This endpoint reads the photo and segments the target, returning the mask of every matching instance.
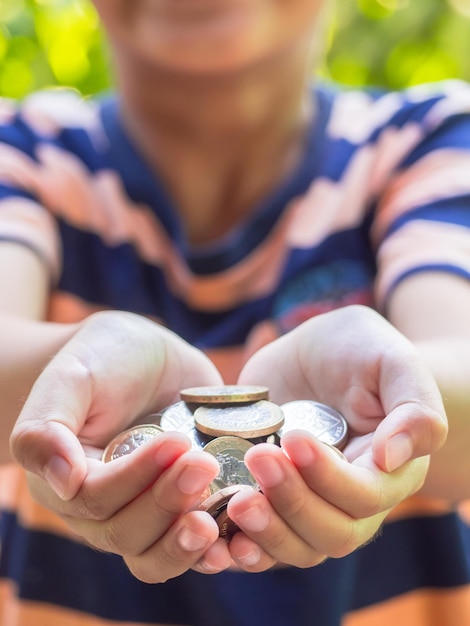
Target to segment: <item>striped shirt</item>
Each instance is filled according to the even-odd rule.
[[[312,316],[353,303],[363,303],[386,314],[388,298],[397,284],[412,273],[438,270],[470,278],[470,87],[456,80],[395,92],[343,90],[330,84],[312,88],[317,114],[306,140],[302,163],[230,233],[207,245],[191,246],[167,189],[135,147],[120,122],[119,101],[113,97],[85,101],[70,91],[40,92],[20,104],[0,100],[0,241],[15,241],[32,249],[45,264],[51,280],[48,320],[63,322],[77,321],[98,310],[117,309],[140,313],[165,325],[208,354],[229,382],[234,382],[247,355]],[[414,496],[396,508],[375,540],[347,557],[305,570],[286,568],[253,575],[228,571],[211,577],[191,572],[160,585],[147,585],[133,578],[119,557],[94,551],[77,540],[58,517],[31,501],[22,470],[12,464],[0,467],[0,625],[5,626],[108,626],[144,624],[199,626],[248,626],[266,624],[273,626],[470,626],[470,509],[466,502],[458,506]]]

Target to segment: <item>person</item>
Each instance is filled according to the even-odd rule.
[[[452,625],[470,623],[469,529],[466,502],[470,495],[469,347],[470,273],[470,88],[459,80],[395,91],[344,89],[312,77],[330,8],[326,0],[198,0],[93,0],[109,40],[115,69],[116,93],[85,100],[69,90],[37,93],[18,104],[2,101],[0,119],[0,260],[2,437],[0,603],[5,626],[130,624],[352,626],[375,624]],[[245,462],[262,489],[236,493],[226,510],[240,529],[229,542],[219,537],[215,519],[197,507],[204,490],[219,471],[215,458],[192,446],[185,434],[167,431],[125,457],[103,464],[101,451],[116,434],[178,400],[181,388],[229,383],[267,385],[274,403],[307,398],[328,404],[345,416],[351,433],[342,459],[309,433],[298,429],[284,434],[281,447],[266,443],[251,447]]]

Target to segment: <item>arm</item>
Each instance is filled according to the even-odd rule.
[[[22,245],[1,242],[0,249],[0,395],[2,399],[0,421],[0,462],[4,463],[11,460],[8,442],[13,425],[32,386],[39,373],[52,356],[61,348],[77,329],[76,325],[48,324],[42,321],[45,314],[48,289],[48,276],[45,268],[38,256]]]
[[[449,422],[449,432],[445,445],[432,458],[423,493],[451,500],[470,498],[470,456],[469,452],[470,434],[470,286],[467,280],[445,273],[421,273],[410,277],[399,284],[393,293],[389,305],[389,317],[392,323],[412,341],[433,373],[441,390]]]
[[[122,555],[132,572],[140,579],[154,583],[176,576],[192,567],[208,573],[223,570],[232,562],[225,542],[218,538],[218,527],[209,514],[192,509],[220,469],[216,460],[201,451],[192,451],[189,439],[180,433],[164,433],[130,456],[108,464],[101,463],[101,451],[110,439],[133,421],[175,400],[180,389],[185,386],[222,383],[217,370],[205,356],[172,333],[137,315],[113,311],[96,314],[75,325],[51,324],[41,321],[45,314],[48,292],[47,272],[37,256],[22,245],[2,243],[0,247],[0,339],[0,391],[2,395],[2,461],[9,461],[7,446],[10,438],[15,459],[26,469],[33,495],[40,503],[64,517],[73,531],[97,548]]]

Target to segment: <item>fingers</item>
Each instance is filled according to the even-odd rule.
[[[431,454],[439,449],[445,441],[448,429],[447,421],[444,412],[416,402],[409,402],[394,408],[378,426],[372,440],[373,457],[378,466],[386,471],[391,472],[413,458]]]
[[[233,537],[229,546],[231,556],[235,564],[244,571],[254,573],[258,573],[271,568],[277,563],[277,560],[264,550],[254,541],[243,532],[238,532]],[[246,505],[249,509],[251,505],[250,498]],[[240,505],[240,501],[236,504]]]
[[[48,483],[33,474],[28,475],[28,479],[33,496],[43,505],[53,510],[60,515],[97,520],[108,519],[127,504],[132,501],[157,480],[162,473],[183,454],[191,449],[191,442],[183,433],[169,432],[159,435],[138,448],[133,453],[106,463],[96,459],[88,459],[87,476],[78,494],[70,500],[63,500],[51,489]]]
[[[76,436],[64,425],[55,421],[52,416],[49,421],[41,423],[31,420],[25,414],[25,419],[17,422],[10,439],[10,445],[13,458],[28,471],[43,479],[59,498],[66,500],[72,499],[80,489],[87,474],[87,461],[85,453]]]
[[[215,573],[227,568],[231,562],[231,558],[227,546],[224,541],[218,539],[218,528],[216,523],[207,513],[200,511],[190,511],[179,518],[162,538],[153,544],[141,554],[133,556],[123,556],[130,570],[136,577],[144,582],[151,583],[162,582],[180,575],[191,568],[196,568],[205,573]],[[209,549],[206,565],[198,566],[199,561]]]
[[[253,493],[241,492],[235,495],[231,500],[228,507],[229,515],[239,526],[245,534],[258,544],[258,546],[276,561],[298,567],[308,567],[316,565],[324,559],[324,555],[319,551],[295,530],[289,526],[289,520],[282,517],[283,511],[278,512],[265,495],[261,493],[253,491]]]
[[[302,433],[293,431],[283,438],[286,453],[275,446],[262,444],[251,449],[245,456],[245,462],[261,487],[262,493],[244,491],[233,496],[228,505],[228,513],[248,538],[255,542],[260,549],[277,561],[301,567],[311,567],[321,562],[327,557],[342,557],[367,542],[376,532],[389,510],[420,485],[426,472],[426,463],[420,460],[409,464],[393,476],[380,471],[374,464],[369,453],[364,456],[358,465],[353,465],[342,459],[332,450],[313,438],[307,436],[305,445]],[[230,548],[235,561],[242,555],[242,546]],[[243,546],[249,555],[250,546],[246,542]]]
[[[86,481],[82,490],[68,510],[62,514],[71,528],[94,546],[105,551],[132,556],[139,555],[156,542],[165,534],[178,517],[196,506],[205,490],[218,473],[218,465],[215,459],[199,451],[189,451],[180,455],[171,466],[156,476],[153,482],[142,491],[143,485],[137,480],[131,492],[131,482],[123,486],[115,479],[113,486],[108,480],[106,493],[107,505],[105,511],[103,503],[97,517],[96,512],[96,504],[100,493],[104,492],[103,488],[94,489],[95,483],[92,476]],[[121,490],[120,503],[122,507],[116,510],[111,509],[109,502],[116,506],[116,497],[109,493]],[[135,531],[138,520],[139,532]],[[92,509],[90,502],[94,503]]]
[[[220,471],[215,458],[200,451],[188,450],[190,443],[182,434],[167,433],[146,444],[132,454],[107,464],[91,460],[89,473],[79,493],[69,502],[62,501],[36,476],[31,477],[33,492],[42,483],[39,498],[51,508],[56,508],[72,530],[97,549],[122,555],[135,576],[146,582],[159,582],[178,575],[195,566],[207,573],[221,571],[233,563],[226,542],[219,541],[217,524],[208,513],[193,510],[205,493],[209,484]]]
[[[232,556],[231,556],[227,542],[219,536],[218,539],[210,545],[192,569],[201,573],[210,574],[217,573],[233,566]]]
[[[381,471],[374,462],[370,448],[365,448],[362,454],[356,457],[351,464],[346,458],[305,431],[296,430],[285,434],[282,440],[283,449],[295,466],[310,489],[322,498],[343,511],[353,519],[366,518],[390,509],[419,488],[425,476],[428,463],[428,458],[416,460],[390,474]]]

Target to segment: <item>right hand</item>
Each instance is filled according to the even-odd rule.
[[[215,478],[219,469],[217,461],[205,452],[191,450],[190,440],[182,433],[165,433],[148,442],[132,454],[105,464],[101,460],[102,451],[113,436],[129,427],[133,422],[178,400],[180,389],[187,386],[222,384],[221,377],[214,365],[200,352],[172,333],[142,317],[128,313],[107,312],[91,315],[44,369],[34,385],[11,434],[11,450],[17,462],[26,469],[32,494],[38,502],[63,517],[71,529],[96,548],[122,555],[134,575],[147,582],[161,582],[196,566],[205,571],[221,571],[232,563],[225,541],[218,538],[218,527],[209,514],[194,509],[209,483]]]

